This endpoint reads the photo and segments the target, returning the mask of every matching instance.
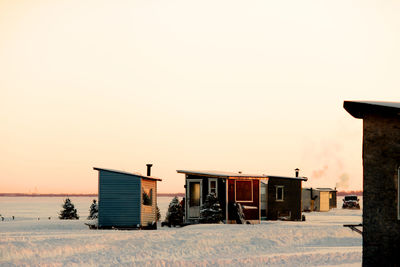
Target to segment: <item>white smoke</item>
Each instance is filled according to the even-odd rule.
[[[325,176],[328,170],[328,166],[326,164],[323,168],[316,170],[315,169],[312,173],[312,178],[317,178],[317,179]]]
[[[336,187],[341,189],[345,189],[349,188],[349,175],[345,173],[343,173],[339,178],[339,182],[336,183]]]

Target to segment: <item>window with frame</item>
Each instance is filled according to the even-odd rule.
[[[276,186],[276,201],[284,201],[284,186]]]
[[[145,190],[143,187],[142,189],[142,204],[148,206],[152,206],[152,198],[153,189]]]
[[[211,194],[213,194],[216,198],[218,194],[218,186],[217,179],[209,179],[209,188],[208,193]]]
[[[252,202],[253,200],[253,181],[251,180],[236,180],[235,183],[236,192],[235,197],[236,201],[245,202]]]

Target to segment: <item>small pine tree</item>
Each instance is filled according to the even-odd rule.
[[[94,219],[98,218],[98,205],[95,199],[94,198],[93,202],[90,207],[90,213],[87,219]]]
[[[183,221],[183,209],[177,197],[175,196],[172,200],[169,205],[168,210],[166,214],[166,220],[165,220],[167,225],[171,225],[174,226],[178,225],[182,225]]]
[[[156,221],[160,221],[161,217],[160,209],[159,208],[157,204],[156,209]]]
[[[218,223],[222,221],[223,219],[222,210],[220,206],[220,204],[217,198],[214,194],[208,194],[206,198],[205,202],[202,206],[200,212],[200,222],[203,223]]]
[[[65,199],[63,206],[62,204],[63,210],[61,210],[59,215],[59,219],[79,219],[79,217],[75,208],[74,205],[69,198]]]

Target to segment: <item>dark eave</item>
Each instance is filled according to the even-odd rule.
[[[289,177],[281,176],[261,175],[247,174],[230,172],[218,171],[209,171],[189,170],[177,170],[178,173],[182,173],[188,175],[201,176],[219,178],[256,178],[265,179],[272,178],[287,179],[298,180],[307,181],[307,177]]]
[[[391,115],[400,116],[400,102],[391,102],[369,101],[344,101],[343,106],[346,111],[356,118],[363,119],[365,115],[372,114]]]
[[[317,190],[322,191],[337,192],[337,190],[336,189],[328,188],[316,188]]]
[[[274,178],[280,179],[284,179],[299,180],[306,181],[309,179],[306,177],[292,177],[280,176],[276,176],[266,175],[265,177],[273,179]]]
[[[229,172],[219,171],[210,171],[204,170],[206,171],[192,170],[177,170],[178,173],[181,173],[189,175],[205,176],[209,177],[222,178],[236,177],[241,178],[268,178],[264,175],[244,174],[240,173]]]
[[[154,177],[148,176],[144,176],[138,173],[131,173],[123,171],[116,170],[112,169],[108,169],[104,168],[93,167],[94,170],[101,171],[105,171],[115,173],[127,175],[131,176],[138,177],[145,179],[151,180],[162,181],[162,179]]]

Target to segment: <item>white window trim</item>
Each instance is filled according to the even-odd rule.
[[[254,199],[253,196],[253,180],[235,180],[235,201],[238,202],[245,202],[252,203]],[[241,182],[242,181],[250,181],[251,183],[251,200],[245,200],[247,201],[241,200],[237,200],[236,197],[237,186],[236,183],[237,181]]]
[[[284,186],[276,186],[276,201],[279,202],[283,202],[284,200]],[[278,199],[278,189],[281,188],[282,188],[282,199]]]
[[[218,197],[218,179],[216,178],[209,178],[208,181],[208,194],[211,194],[211,182],[214,181],[215,181],[216,186],[215,189],[215,197]]]

